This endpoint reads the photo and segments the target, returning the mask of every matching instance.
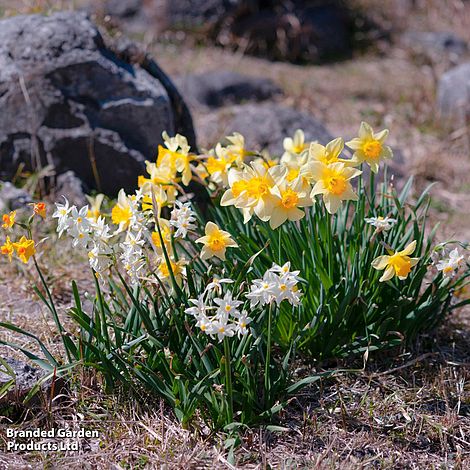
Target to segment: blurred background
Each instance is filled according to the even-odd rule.
[[[303,127],[308,138],[325,142],[336,136],[354,137],[362,119],[379,128],[388,127],[395,156],[392,168],[397,180],[415,174],[417,193],[430,182],[437,182],[433,209],[436,220],[445,222],[442,236],[468,237],[470,222],[465,219],[470,207],[470,142],[468,120],[470,113],[470,1],[456,0],[113,0],[94,1],[0,0],[0,65],[3,52],[8,68],[15,62],[15,70],[25,70],[23,85],[0,70],[0,177],[11,179],[18,171],[18,163],[31,159],[54,166],[56,173],[73,170],[88,189],[97,189],[115,195],[118,184],[130,189],[143,159],[153,159],[162,130],[183,132],[201,152],[235,130],[246,136],[248,146],[278,154],[282,148],[282,138]],[[10,25],[20,15],[40,14],[52,19],[59,11],[83,11],[102,34],[104,45],[95,41],[93,46],[78,44],[76,36],[92,34],[80,21],[58,19],[60,33],[53,33],[58,24],[36,22]],[[25,104],[25,92],[34,109],[34,96],[41,96],[38,122],[34,132],[17,126],[17,110],[12,102]],[[110,76],[101,76],[89,63],[102,63],[106,58],[121,67],[120,76],[131,87],[125,90],[109,66],[104,66]],[[37,89],[46,85],[34,81],[38,71],[48,78],[46,89],[55,76],[54,97],[49,104]],[[78,151],[89,154],[96,167],[85,171],[80,167]],[[88,129],[98,143],[91,149],[87,143],[76,129]],[[117,161],[124,162],[107,183],[104,168]],[[79,49],[93,51],[86,57],[68,54]],[[80,114],[87,126],[70,123]],[[124,76],[131,66],[134,83]],[[8,96],[17,88],[17,100]],[[61,36],[60,44],[49,40]],[[31,150],[35,139],[39,150]],[[68,99],[67,111],[61,104]],[[49,55],[41,55],[47,46]],[[65,53],[67,66],[61,61]]]

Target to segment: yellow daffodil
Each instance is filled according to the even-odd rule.
[[[283,158],[287,154],[299,156],[304,150],[308,149],[308,143],[305,142],[305,137],[304,133],[301,129],[297,129],[294,134],[293,138],[289,137],[284,138],[283,143],[283,147],[285,151]]]
[[[260,153],[261,157],[256,158],[252,161],[260,163],[262,165],[267,169],[274,167],[275,166],[280,164],[279,159],[275,158],[270,155],[269,151],[265,149]]]
[[[12,257],[14,252],[14,247],[10,240],[10,236],[9,238],[7,235],[5,243],[0,248],[0,253],[3,255],[7,255],[9,259],[10,263],[12,261]]]
[[[418,262],[420,258],[410,258],[409,255],[413,253],[416,247],[416,241],[413,241],[407,245],[404,250],[397,252],[390,251],[390,255],[386,255],[380,256],[373,260],[372,267],[378,270],[386,270],[379,281],[382,282],[392,279],[395,275],[401,280],[406,279],[411,270]]]
[[[310,193],[311,187],[308,179],[305,174],[305,169],[306,167],[308,154],[304,152],[304,155],[296,159],[298,160],[292,160],[288,163],[281,163],[280,166],[286,169],[285,178],[287,182],[292,183],[296,182],[298,180],[301,182],[302,192]]]
[[[163,252],[162,243],[163,238],[164,245],[167,252],[171,252],[171,238],[172,232],[170,222],[169,220],[161,218],[158,219],[162,238],[162,240],[157,230],[153,232],[151,236],[156,252],[160,254]]]
[[[87,199],[90,205],[90,208],[87,214],[87,218],[91,219],[92,220],[97,221],[98,219],[101,215],[101,208],[105,195],[100,193],[93,197],[86,195]]]
[[[272,174],[277,171],[275,166],[267,170],[260,162],[252,162],[250,166],[246,166],[241,170],[232,168],[229,172],[228,179],[230,188],[223,195],[220,202],[221,206],[225,206],[234,205],[238,208],[243,210],[245,223],[249,221],[254,213],[263,221],[267,221],[271,214],[273,205],[275,201],[271,189],[275,184]]]
[[[381,160],[390,159],[393,155],[391,148],[383,144],[388,135],[389,131],[386,129],[376,133],[374,133],[373,129],[369,124],[362,122],[358,133],[358,137],[346,143],[351,149],[355,150],[352,160],[358,163],[366,162],[374,173],[378,173],[379,164]]]
[[[288,220],[293,221],[299,220],[305,216],[305,212],[298,208],[303,207],[311,206],[313,203],[307,192],[302,190],[302,182],[300,178],[297,178],[293,183],[289,183],[286,179],[277,182],[276,186],[273,187],[272,192],[275,197],[276,197],[269,221],[271,228],[275,229]]]
[[[309,148],[309,158],[313,161],[319,161],[327,165],[334,163],[341,162],[345,163],[347,161],[340,159],[340,155],[344,148],[344,140],[341,138],[337,138],[329,142],[326,146],[324,146],[315,142],[312,143]]]
[[[41,218],[45,219],[46,217],[46,213],[47,209],[46,208],[46,204],[43,202],[38,202],[40,203],[36,203],[32,204],[33,208],[33,212],[35,215],[39,215]]]
[[[227,247],[238,247],[237,243],[232,239],[230,233],[222,230],[213,222],[208,222],[205,227],[205,236],[202,237],[196,240],[197,243],[201,243],[204,245],[201,252],[201,259],[205,260],[214,256],[222,260],[225,260],[225,255]]]
[[[27,237],[23,236],[18,243],[13,243],[13,247],[21,261],[24,263],[28,262],[30,257],[36,253],[35,246],[35,242],[26,238]]]
[[[225,187],[228,185],[228,171],[237,158],[236,154],[223,147],[218,143],[215,149],[208,157],[206,163],[206,167],[207,171],[210,176],[212,181]]]
[[[188,185],[192,178],[192,174],[190,164],[193,158],[189,153],[190,148],[185,137],[178,134],[174,137],[169,137],[167,133],[163,132],[163,137],[165,141],[166,148],[160,145],[158,148],[157,167],[164,166],[168,166],[173,174],[174,179],[176,172],[180,172],[182,177],[181,180],[184,185]]]
[[[184,153],[189,153],[190,147],[188,143],[187,138],[180,134],[177,134],[171,138],[165,130],[162,135],[165,145],[170,151],[175,151],[179,149]]]
[[[131,208],[129,199],[125,193],[124,189],[120,189],[118,196],[117,204],[113,208],[111,214],[113,224],[119,225],[119,229],[122,230],[126,229],[128,227],[133,214]]]
[[[172,204],[175,200],[179,191],[176,186],[177,180],[175,172],[172,171],[169,165],[162,165],[158,166],[154,163],[146,161],[146,168],[151,178],[146,178],[141,175],[138,179],[138,185],[144,195],[151,195],[152,188],[156,190],[159,186],[166,192],[167,202],[168,204]]]
[[[163,187],[159,186],[153,186],[151,194],[147,194],[143,196],[142,201],[142,211],[149,211],[147,210],[153,211],[153,200],[154,198],[157,208],[157,214],[154,214],[158,217],[160,217],[162,207],[166,206],[168,202],[168,196]]]
[[[157,275],[161,280],[165,281],[170,282],[172,273],[174,277],[177,284],[181,285],[183,277],[186,276],[186,265],[189,263],[183,258],[177,261],[171,258],[170,259],[170,265],[166,262],[165,258],[162,257],[159,261],[157,269]]]
[[[348,167],[344,164],[339,162],[328,165],[321,162],[309,162],[306,173],[311,180],[316,182],[311,193],[312,198],[318,194],[322,194],[327,211],[331,214],[336,213],[340,206],[343,200],[358,200],[358,196],[353,190],[350,180],[363,172],[354,168]]]
[[[242,165],[246,156],[248,152],[245,148],[245,141],[244,137],[239,133],[235,132],[230,136],[225,137],[230,143],[226,148],[228,153],[230,157],[234,159],[238,166]]]
[[[12,211],[8,214],[4,214],[2,217],[3,225],[1,226],[5,229],[11,229],[15,222],[16,215],[16,211]]]

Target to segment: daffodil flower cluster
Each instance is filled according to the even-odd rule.
[[[233,293],[229,290],[226,291],[224,296],[220,297],[223,284],[231,284],[234,280],[226,279],[215,279],[208,284],[203,293],[196,299],[190,299],[189,301],[193,306],[184,310],[186,314],[194,316],[196,321],[196,325],[203,333],[221,341],[226,337],[231,337],[236,334],[240,337],[249,333],[248,326],[252,321],[247,312],[241,308],[244,304],[244,301],[233,298]]]
[[[305,217],[305,208],[315,204],[317,196],[321,196],[328,211],[332,214],[337,212],[343,201],[359,199],[350,181],[363,173],[356,167],[366,162],[373,172],[377,172],[380,161],[392,157],[391,148],[383,144],[388,134],[387,130],[375,133],[368,124],[362,123],[359,130],[358,137],[347,143],[354,152],[352,158],[341,157],[345,145],[342,138],[334,139],[325,146],[315,142],[306,142],[304,134],[300,129],[296,131],[293,138],[284,138],[284,152],[279,161],[266,153],[253,159],[255,154],[246,150],[244,138],[239,134],[227,137],[229,144],[223,147],[220,143],[206,155],[199,156],[200,163],[196,171],[200,178],[207,179],[209,185],[214,185],[225,190],[220,202],[221,206],[234,206],[242,211],[245,224],[255,215],[275,229],[287,221],[297,221]]]
[[[258,305],[262,306],[274,303],[278,305],[286,299],[291,305],[295,306],[301,304],[301,297],[302,293],[297,286],[300,280],[299,275],[301,271],[290,271],[290,262],[286,262],[282,267],[274,263],[270,269],[266,271],[262,279],[255,279],[251,285],[250,292],[245,296],[249,299],[252,309]]]
[[[267,305],[274,304],[279,305],[285,300],[294,306],[299,305],[302,293],[298,287],[300,271],[290,271],[290,261],[282,266],[275,264],[265,273],[262,279],[255,279],[251,284],[248,292],[242,292],[237,300],[233,298],[233,293],[227,289],[224,296],[220,296],[223,290],[223,285],[235,283],[230,279],[220,279],[214,278],[206,287],[202,294],[196,299],[188,300],[193,305],[185,309],[186,314],[194,316],[198,328],[206,334],[221,341],[225,337],[230,337],[236,334],[240,337],[248,333],[248,326],[253,320],[248,314],[245,308],[249,306],[252,312]]]
[[[89,264],[98,274],[102,274],[111,266],[112,262],[111,256],[113,252],[109,242],[112,236],[109,225],[105,223],[104,217],[99,215],[96,219],[90,211],[88,205],[84,206],[79,209],[74,205],[70,206],[69,202],[64,196],[64,203],[56,203],[56,209],[52,216],[53,218],[57,219],[57,231],[60,237],[65,233],[72,238],[72,246],[76,248],[80,248],[88,251]]]
[[[43,202],[29,204],[33,207],[33,213],[27,224],[19,224],[17,218],[17,211],[11,211],[7,214],[2,214],[2,223],[1,228],[8,233],[11,233],[15,224],[25,228],[28,233],[28,236],[22,236],[16,242],[12,242],[11,236],[7,234],[5,241],[0,247],[0,254],[7,256],[10,263],[11,263],[15,254],[16,254],[19,260],[26,264],[29,262],[30,258],[36,254],[36,244],[31,235],[31,223],[35,215],[37,215],[44,219],[47,211],[46,204]]]
[[[437,270],[442,272],[444,277],[451,278],[455,276],[458,272],[465,264],[465,257],[459,252],[458,248],[455,248],[448,253],[444,250],[437,252],[438,254],[436,265]],[[439,258],[439,254],[441,255]]]
[[[138,178],[138,189],[131,195],[120,189],[116,203],[111,209],[111,226],[100,209],[104,199],[102,195],[89,199],[91,204],[80,208],[70,206],[68,201],[56,204],[57,208],[52,217],[58,220],[57,229],[60,237],[65,231],[72,239],[72,247],[87,250],[90,266],[99,274],[105,273],[116,262],[124,269],[133,286],[144,279],[156,282],[155,276],[162,282],[172,285],[174,281],[181,286],[186,275],[187,260],[176,252],[177,245],[197,231],[196,215],[186,195],[182,194],[181,200],[176,199],[179,194],[184,192],[180,183],[187,185],[191,181],[193,168],[190,163],[196,156],[189,153],[190,149],[186,139],[180,135],[169,137],[165,132],[163,136],[165,145],[159,147],[156,161],[146,163],[149,178],[143,175]],[[202,260],[213,258],[225,259],[227,247],[238,247],[229,233],[219,228],[216,224],[209,222],[206,226],[206,235],[193,241],[204,244],[200,255]],[[243,143],[235,135],[229,151],[238,158],[242,158],[243,152],[240,147]],[[166,218],[162,215],[164,206],[171,208],[170,218]]]

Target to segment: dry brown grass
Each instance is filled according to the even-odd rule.
[[[302,393],[281,416],[279,424],[287,429],[282,433],[273,433],[259,428],[242,433],[242,443],[230,465],[224,445],[224,434],[211,434],[203,423],[196,420],[189,431],[180,427],[163,404],[141,407],[135,402],[103,394],[97,383],[83,376],[76,377],[71,393],[61,400],[56,400],[50,414],[47,410],[36,411],[18,426],[24,429],[70,426],[75,429],[82,427],[99,430],[100,439],[82,439],[80,453],[6,453],[0,456],[0,465],[4,468],[35,468],[39,465],[56,468],[243,468],[251,469],[272,468],[377,468],[386,469],[445,468],[466,469],[470,463],[470,407],[468,333],[455,324],[448,324],[434,337],[417,346],[413,352],[377,362],[372,359],[363,373],[338,376]],[[4,420],[3,427],[12,426]]]

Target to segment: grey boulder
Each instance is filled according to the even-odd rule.
[[[154,158],[163,131],[185,133],[195,146],[191,118],[175,87],[154,61],[144,54],[138,54],[130,43],[120,45],[108,44],[84,13],[62,12],[45,17],[40,15],[18,16],[0,21],[0,138],[0,177],[10,178],[21,162],[32,170],[52,162],[58,174],[71,170],[89,187],[113,195],[122,187],[130,192],[136,185],[136,179],[143,169],[145,160]]]
[[[88,192],[82,181],[77,177],[73,171],[68,171],[63,173],[56,178],[54,189],[56,198],[59,202],[63,203],[62,197],[64,197],[68,200],[70,204],[75,205],[80,207],[89,204],[85,195]]]
[[[458,126],[464,126],[470,114],[470,61],[454,68],[443,74],[438,84],[437,101],[439,113],[442,120],[451,124]]]
[[[16,210],[21,208],[32,202],[30,194],[26,191],[16,187],[10,182],[4,182],[0,181],[0,213],[9,210]]]
[[[214,71],[178,77],[174,79],[175,83],[186,102],[192,107],[203,106],[209,108],[215,108],[230,104],[239,104],[246,101],[261,101],[269,99],[281,94],[282,90],[269,79],[265,78],[253,77],[225,70],[220,71]]]
[[[437,61],[444,59],[448,59],[452,63],[458,62],[468,51],[468,44],[461,38],[450,32],[433,32],[409,31],[404,33],[401,39],[402,44],[416,53],[423,55],[432,60]]]
[[[236,132],[241,133],[246,138],[247,148],[259,150],[267,149],[272,155],[281,155],[283,151],[283,139],[294,134],[297,129],[302,129],[305,134],[306,140],[316,140],[323,144],[327,143],[333,138],[323,125],[312,116],[289,107],[274,103],[263,103],[259,104],[248,104],[222,108],[219,112],[199,117],[198,130],[206,145],[212,145],[226,135]]]

